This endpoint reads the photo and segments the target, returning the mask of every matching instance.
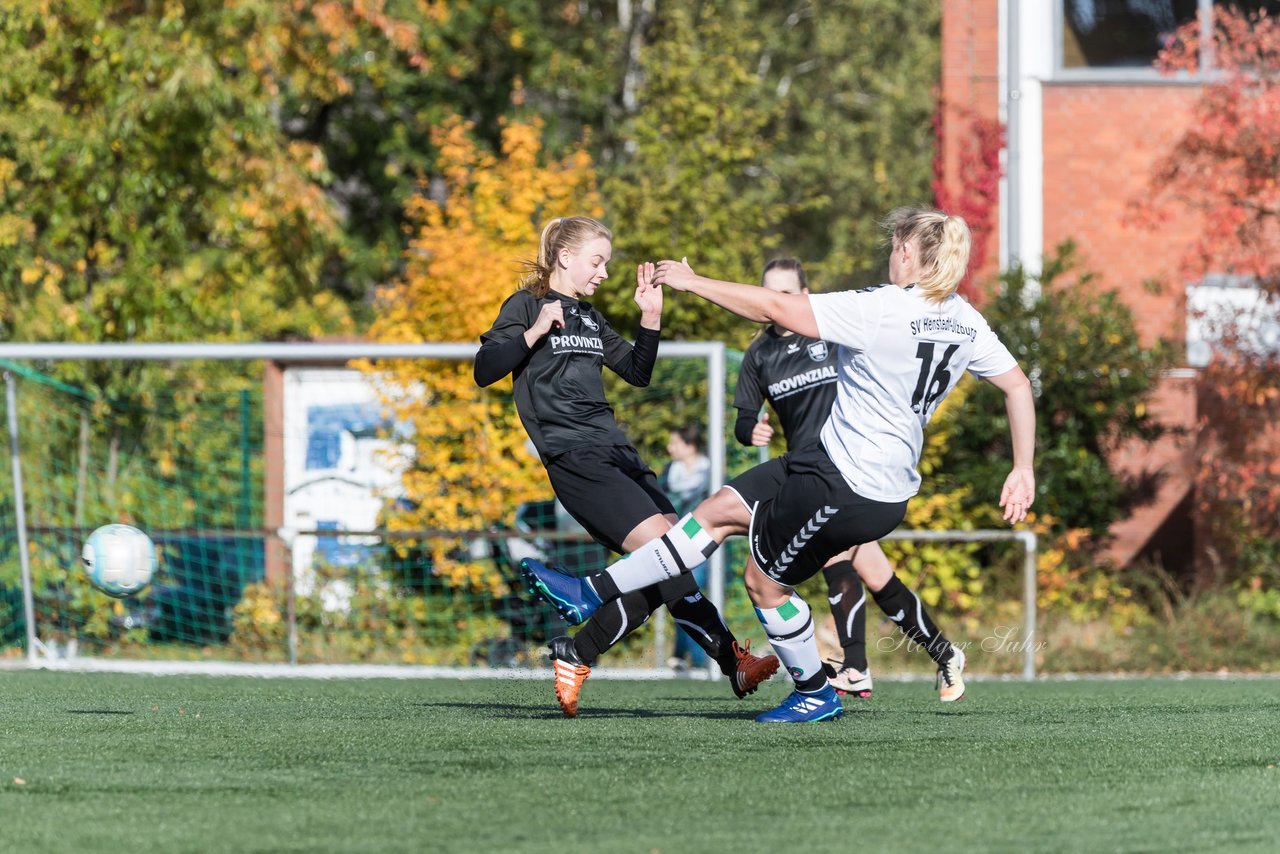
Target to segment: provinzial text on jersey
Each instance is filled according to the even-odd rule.
[[[977,330],[972,327],[959,323],[956,319],[948,317],[925,317],[910,323],[911,335],[919,335],[923,333],[940,332],[951,332],[968,337],[971,341],[976,339]]]
[[[554,335],[549,337],[553,350],[568,349],[582,349],[603,350],[603,342],[601,338],[575,335]]]
[[[768,386],[768,396],[775,399],[788,393],[818,383],[832,382],[837,380],[837,368],[833,366],[824,366],[806,372],[782,379]]]

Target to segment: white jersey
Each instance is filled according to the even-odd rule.
[[[980,377],[996,376],[1017,367],[1016,361],[976,309],[956,294],[937,304],[925,300],[920,289],[883,285],[861,290],[809,296],[820,338],[839,345],[839,378],[835,404],[821,432],[821,442],[855,493],[874,500],[894,503],[906,500],[917,493],[921,481],[916,469],[923,446],[923,427],[966,369]]]

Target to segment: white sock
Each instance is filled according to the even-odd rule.
[[[815,638],[815,629],[808,604],[794,592],[789,599],[777,608],[755,608],[756,612],[774,650],[781,662],[798,686],[822,673],[822,664]]]
[[[690,571],[705,561],[719,546],[690,513],[685,515],[665,534],[645,544],[622,560],[605,570],[621,593],[637,590],[677,576],[682,572]]]

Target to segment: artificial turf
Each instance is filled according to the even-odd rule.
[[[787,687],[780,681],[739,702],[719,683],[588,681],[579,719],[564,720],[550,697],[550,680],[318,680],[0,672],[0,850],[27,852],[484,851],[628,852],[1277,850],[1280,831],[1280,682],[1266,679],[1150,679],[1121,681],[971,682],[964,702],[943,707],[925,682],[879,682],[870,701],[846,700],[843,720],[815,725],[756,725],[751,716],[781,700]]]

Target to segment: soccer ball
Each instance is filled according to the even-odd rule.
[[[82,563],[89,581],[98,589],[110,596],[120,598],[138,593],[150,582],[156,566],[156,553],[152,540],[141,530],[125,524],[110,524],[94,530],[83,546]]]

